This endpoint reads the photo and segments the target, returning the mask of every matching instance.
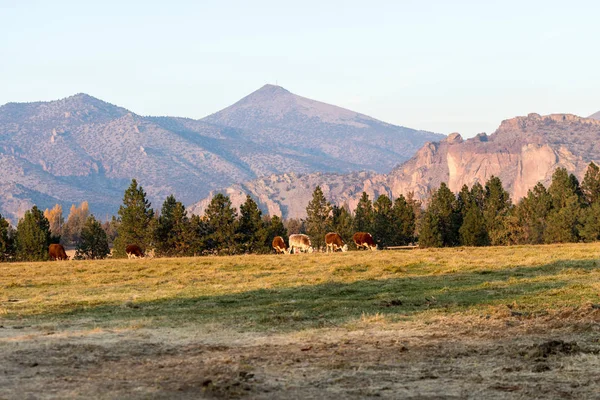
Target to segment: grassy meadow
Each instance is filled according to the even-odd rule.
[[[422,319],[438,315],[460,314],[493,317],[515,314],[532,317],[600,303],[600,243],[538,246],[429,249],[403,251],[353,252],[330,254],[259,255],[165,259],[83,261],[0,264],[0,319],[57,323],[77,320],[97,326],[140,324],[147,326],[178,326],[182,324],[218,324],[237,331],[292,330],[349,325],[354,321],[372,318],[390,321]]]

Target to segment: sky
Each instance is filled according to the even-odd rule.
[[[597,42],[600,37],[600,1],[491,1],[395,1],[309,0],[289,2],[284,0],[222,1],[66,1],[0,0],[0,104],[58,99],[83,92],[143,115],[166,115],[200,118],[218,111],[267,83],[278,84],[298,95],[348,108],[393,124],[442,133],[460,132],[465,137],[495,130],[502,120],[530,113],[573,113],[584,117],[600,110],[600,53]]]

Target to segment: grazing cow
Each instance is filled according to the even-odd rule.
[[[275,250],[277,255],[278,254],[283,254],[288,253],[289,255],[289,250],[287,245],[286,244],[284,239],[280,236],[276,236],[272,242],[272,246]]]
[[[289,236],[289,243],[290,253],[292,252],[296,255],[296,249],[301,252],[306,252],[311,253],[313,252],[313,248],[311,244],[310,238],[306,235],[302,234],[294,234]]]
[[[126,253],[129,259],[136,258],[143,258],[144,254],[139,246],[134,244],[131,244],[126,246]]]
[[[377,246],[373,239],[373,238],[370,233],[364,232],[356,232],[353,236],[353,241],[355,242],[357,249],[359,249],[363,247],[366,249],[375,250],[377,250]]]
[[[49,258],[52,260],[68,260],[69,258],[66,254],[65,250],[63,246],[59,244],[51,244],[49,247]]]
[[[325,235],[326,252],[332,251],[330,252],[336,252],[339,248],[342,252],[346,252],[348,250],[348,246],[344,242],[340,235],[338,233],[330,232]]]

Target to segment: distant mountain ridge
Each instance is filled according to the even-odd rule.
[[[217,188],[274,174],[293,173],[305,174],[318,171],[340,173],[362,170],[385,171],[411,157],[423,143],[444,136],[391,125],[354,112],[297,96],[280,87],[267,85],[227,108],[201,120],[173,117],[145,117],[85,94],[79,94],[52,102],[8,103],[0,107],[0,212],[14,222],[35,203],[42,209],[58,203],[66,210],[70,204],[88,200],[93,213],[101,218],[116,213],[124,191],[132,178],[137,178],[156,209],[170,193],[186,204],[195,202]]]
[[[274,176],[234,185],[219,191],[229,194],[235,206],[239,206],[247,193],[257,199],[263,209],[289,217],[305,217],[305,208],[316,186],[320,184],[326,197],[336,205],[348,204],[354,210],[362,191],[367,192],[373,200],[383,193],[393,198],[413,192],[416,198],[426,200],[431,190],[446,182],[452,191],[458,192],[464,184],[470,186],[477,181],[483,184],[493,175],[499,177],[515,201],[521,198],[539,181],[547,186],[555,169],[562,166],[582,179],[589,161],[600,162],[600,121],[568,114],[556,114],[544,116],[531,114],[503,121],[493,135],[480,134],[466,141],[457,133],[452,134],[442,141],[427,143],[409,160],[395,168],[388,174],[367,173],[359,174],[314,174]],[[210,196],[190,207],[196,213],[201,213],[210,200]]]

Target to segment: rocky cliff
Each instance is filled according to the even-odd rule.
[[[600,121],[567,114],[546,115],[531,114],[525,117],[519,117],[503,121],[495,133],[488,136],[483,133],[465,141],[458,133],[451,134],[443,141],[426,143],[411,159],[394,169],[388,174],[366,174],[334,175],[310,174],[301,176],[273,177],[266,180],[254,181],[224,190],[229,193],[235,193],[235,199],[242,199],[244,194],[249,193],[259,200],[264,209],[284,216],[305,217],[304,209],[316,185],[321,185],[331,202],[338,204],[348,203],[353,208],[363,190],[373,198],[383,193],[393,197],[412,192],[420,199],[426,200],[430,190],[439,186],[441,182],[446,182],[453,191],[458,192],[464,184],[471,185],[476,182],[485,183],[492,175],[500,177],[515,201],[522,198],[538,181],[548,185],[553,172],[557,167],[564,167],[581,178],[590,161],[600,162]],[[209,199],[205,199],[193,207],[195,212],[200,212]],[[284,179],[286,184],[279,184]]]

